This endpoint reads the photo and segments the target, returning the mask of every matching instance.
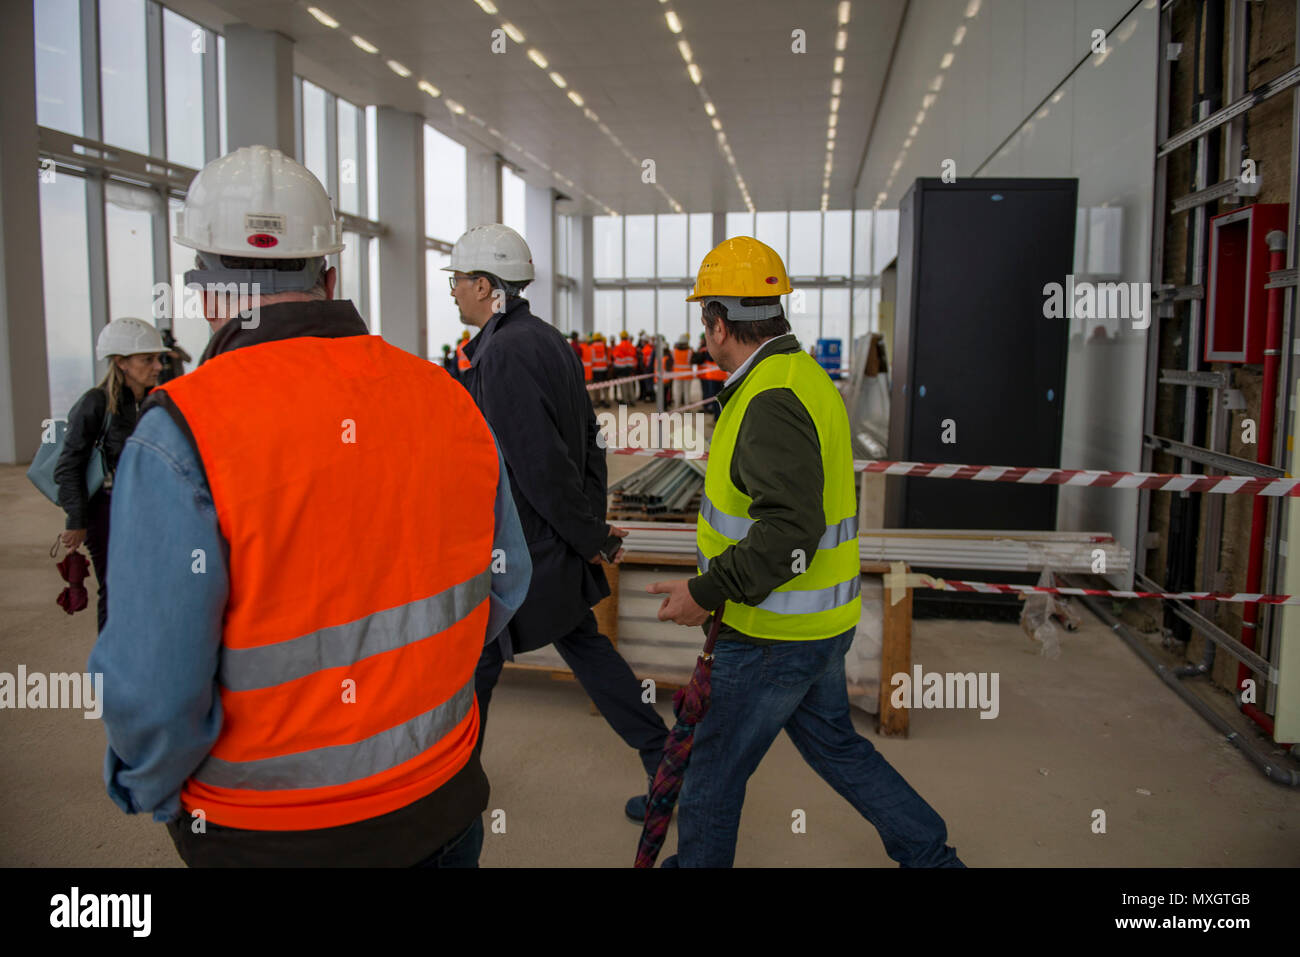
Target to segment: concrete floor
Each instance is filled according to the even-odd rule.
[[[908,740],[878,738],[867,715],[854,713],[859,728],[947,821],[951,841],[967,864],[980,866],[1300,866],[1300,794],[1271,783],[1167,689],[1106,627],[1087,615],[1080,631],[1065,638],[1060,659],[1043,659],[1014,624],[922,620],[914,624],[913,659],[928,671],[987,671],[1000,673],[1000,715],[983,721],[976,711],[913,710]],[[489,810],[504,810],[505,833],[486,834],[483,866],[630,866],[640,831],[622,817],[622,805],[643,781],[637,758],[590,709],[578,685],[517,672],[505,674],[496,695],[483,759],[493,786]],[[104,793],[101,775],[104,735],[99,724],[71,711],[0,710],[0,866],[180,866],[163,826],[120,812]],[[0,466],[0,672],[82,672],[94,640],[94,610],[69,617],[53,603],[63,584],[46,553],[63,516],[29,485],[21,468]],[[780,737],[750,782],[736,859],[739,866],[891,866],[873,829],[805,765],[787,738]],[[1106,811],[1106,834],[1092,833],[1093,809]],[[792,812],[806,812],[806,833],[792,833]],[[671,704],[665,695],[657,707],[671,723]],[[676,846],[673,828],[663,854]]]

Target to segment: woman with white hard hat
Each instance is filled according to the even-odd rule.
[[[59,486],[59,503],[66,513],[66,528],[61,537],[62,544],[72,551],[86,542],[98,582],[98,627],[102,631],[107,615],[106,589],[111,477],[126,441],[135,428],[140,406],[148,392],[157,384],[162,365],[161,356],[168,351],[154,325],[137,318],[119,318],[107,324],[96,341],[96,359],[108,361],[108,371],[102,381],[82,395],[70,410],[63,449],[53,474]],[[105,485],[92,496],[87,494],[86,473],[92,455],[104,456]]]

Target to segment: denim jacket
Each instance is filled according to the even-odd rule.
[[[103,672],[104,721],[108,743],[104,774],[110,798],[127,813],[150,812],[156,821],[169,821],[180,815],[180,787],[209,754],[223,723],[217,682],[224,614],[229,588],[228,547],[221,535],[213,500],[195,451],[163,408],[146,410],[123,451],[116,471],[110,522],[108,622],[92,652],[88,666],[91,673]],[[525,598],[533,569],[499,450],[499,476],[495,502],[494,548],[503,549],[507,571],[492,574],[486,641],[496,639]],[[195,549],[203,549],[204,575],[192,573]]]

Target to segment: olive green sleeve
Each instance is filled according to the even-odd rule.
[[[731,464],[731,477],[736,486],[753,500],[748,515],[755,522],[744,539],[710,560],[708,571],[691,580],[688,587],[695,602],[707,610],[714,610],[727,600],[748,604],[759,604],[774,588],[796,577],[796,563],[802,552],[804,567],[810,561],[825,530],[823,502],[823,471],[818,437],[812,418],[791,390],[782,388],[764,391],[750,402],[741,423]]]

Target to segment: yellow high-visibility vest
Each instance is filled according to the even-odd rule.
[[[791,557],[792,569],[804,569],[755,606],[728,601],[722,611],[726,624],[750,636],[782,640],[813,640],[839,635],[858,624],[861,610],[857,509],[849,427],[844,401],[825,372],[808,354],[802,352],[768,355],[754,366],[723,408],[712,436],[704,491],[697,523],[697,561],[700,572],[706,571],[710,560],[746,537],[754,522],[748,513],[753,500],[736,487],[731,480],[731,463],[739,430],[749,404],[758,394],[773,388],[790,388],[802,404],[817,429],[824,480],[821,497],[826,528],[812,555]]]

